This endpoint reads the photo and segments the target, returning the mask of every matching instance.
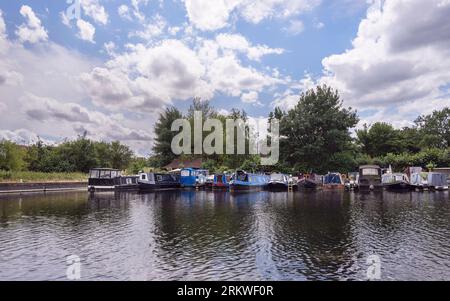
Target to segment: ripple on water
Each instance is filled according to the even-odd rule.
[[[64,280],[67,266],[66,257],[73,254],[80,256],[82,265],[82,277],[86,280],[365,280],[367,267],[366,258],[374,253],[381,257],[383,280],[450,280],[450,206],[448,193],[414,193],[398,194],[385,192],[378,194],[328,193],[259,193],[233,194],[222,192],[173,191],[138,195],[131,193],[101,194],[93,197],[83,193],[69,193],[0,198],[0,280]]]

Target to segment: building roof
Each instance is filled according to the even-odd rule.
[[[202,158],[190,159],[186,159],[176,158],[169,164],[163,167],[166,169],[172,169],[191,168],[196,168],[200,169],[202,166],[203,161]]]

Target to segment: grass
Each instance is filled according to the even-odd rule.
[[[0,183],[11,182],[57,182],[80,181],[87,181],[88,177],[88,174],[78,173],[45,173],[41,172],[19,171],[12,171],[12,172],[0,170]]]

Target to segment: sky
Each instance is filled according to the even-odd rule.
[[[185,112],[195,96],[207,100],[219,111],[225,113],[234,108],[243,109],[256,120],[263,120],[277,106],[287,110],[296,104],[301,93],[317,85],[326,84],[339,90],[345,105],[356,109],[361,119],[359,126],[380,121],[389,122],[398,127],[409,126],[416,117],[450,105],[450,0],[156,0],[57,0],[23,1],[9,0],[0,2],[0,139],[9,139],[23,144],[34,143],[39,137],[48,144],[74,138],[86,131],[91,139],[108,141],[117,140],[128,145],[139,155],[150,155],[154,137],[153,128],[160,112],[172,105]]]

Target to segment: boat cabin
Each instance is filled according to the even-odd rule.
[[[428,186],[428,173],[426,172],[422,172],[418,173],[415,173],[411,174],[411,178],[410,181],[411,185],[412,185],[417,188],[427,188]]]
[[[101,190],[105,190],[136,189],[138,184],[138,176],[123,176],[120,170],[107,168],[94,168],[96,169],[91,169],[89,173],[88,188],[89,191]]]
[[[362,166],[359,168],[358,187],[360,189],[382,189],[382,170],[380,166],[376,165],[364,165],[366,166]]]
[[[330,173],[326,175],[325,175],[323,179],[323,184],[326,185],[343,185],[344,183],[342,176],[340,173]]]
[[[190,168],[186,168],[181,170],[180,177],[180,183],[182,187],[194,187],[203,186],[206,184],[207,178],[209,175],[209,170],[199,169]]]
[[[449,186],[448,187],[447,175],[442,173],[430,172],[428,175],[428,186],[433,189],[438,190],[448,190]]]
[[[406,174],[396,173],[391,173],[387,174],[384,174],[382,177],[382,183],[385,184],[390,184],[402,182],[406,182],[409,183],[409,179]]]

